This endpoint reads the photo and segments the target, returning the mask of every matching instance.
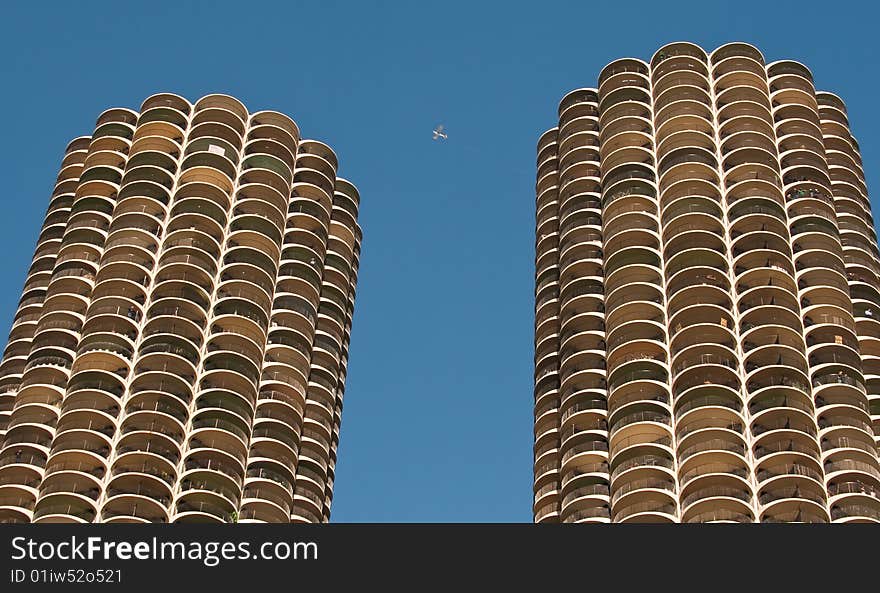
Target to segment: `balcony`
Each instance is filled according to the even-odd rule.
[[[270,137],[294,150],[297,142],[300,140],[300,132],[298,127],[295,122],[286,115],[273,111],[261,111],[251,115],[251,130],[250,134],[254,134],[259,137]],[[256,128],[260,133],[256,134],[255,131]]]
[[[701,455],[701,462],[707,462],[719,459],[730,459],[729,453],[744,458],[746,454],[746,449],[743,436],[739,432],[725,428],[708,428],[691,434],[680,442],[677,450],[679,461],[682,465],[693,456]]]
[[[75,495],[58,494],[50,499],[44,499],[35,509],[33,517],[33,523],[89,523],[93,521],[97,514],[93,504]]]
[[[228,523],[236,521],[238,514],[236,509],[227,504],[218,503],[211,499],[204,499],[193,495],[181,499],[175,506],[176,513],[173,519],[173,523]]]
[[[671,523],[676,522],[678,512],[676,503],[669,503],[667,498],[660,497],[650,500],[633,504],[614,510],[612,516],[613,522],[640,523]]]
[[[157,467],[165,467],[173,469],[179,462],[181,457],[180,448],[175,442],[162,435],[143,432],[133,432],[123,436],[117,444],[116,448],[117,460],[121,459],[124,454],[131,454],[131,462],[136,463],[138,459],[143,463],[158,463]],[[126,464],[130,459],[126,457]]]

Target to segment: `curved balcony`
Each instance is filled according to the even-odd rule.
[[[705,473],[690,481],[682,488],[680,502],[682,510],[681,523],[718,521],[753,522],[754,516],[751,506],[753,495],[752,489],[747,480],[736,473],[717,472],[719,473]],[[743,471],[746,467],[736,468]],[[716,515],[712,514],[721,511]]]
[[[97,514],[95,504],[87,498],[71,493],[61,492],[41,498],[34,510],[33,523],[88,523],[93,522]]]
[[[225,95],[214,94],[204,97],[196,102],[193,107],[193,115],[192,119],[193,125],[203,122],[222,122],[242,134],[244,133],[245,124],[248,120],[248,114],[246,108],[235,98]]]
[[[561,516],[564,522],[566,516],[574,512],[584,509],[604,508],[608,503],[610,494],[607,475],[591,473],[579,473],[568,481],[561,491]]]
[[[172,522],[177,523],[228,523],[235,522],[237,518],[237,509],[227,502],[216,502],[216,497],[211,494],[204,494],[200,492],[195,492],[181,498],[174,506],[175,511]]]
[[[539,446],[536,442],[535,458],[536,466],[540,465],[539,460],[547,461],[561,452],[560,460],[563,471],[570,468],[583,466],[585,464],[607,461],[608,455],[608,444],[604,429],[601,428],[597,418],[594,423],[595,428],[581,431],[573,430],[567,436],[563,447],[559,447],[559,441],[554,439],[553,435],[549,433],[545,444]]]
[[[598,99],[597,90],[593,88],[582,88],[571,91],[564,96],[559,103],[557,111],[559,121],[563,124],[572,118],[594,111],[597,107]],[[539,148],[543,142],[539,141]]]
[[[817,510],[826,508],[826,499],[824,489],[811,477],[788,473],[784,473],[762,481],[757,495],[762,517],[775,516],[786,511],[796,505],[806,503],[809,507]]]
[[[160,93],[151,96],[144,100],[140,108],[141,113],[149,110],[153,108],[168,108],[173,109],[187,116],[192,112],[192,105],[184,98],[175,94],[169,93]]]
[[[580,115],[560,124],[558,135],[559,142],[556,153],[559,158],[568,159],[575,150],[591,146],[594,152],[598,149],[599,143],[597,139],[598,129],[597,114],[595,108],[585,107]],[[538,175],[539,180],[552,169],[553,159],[545,159]]]
[[[705,51],[697,45],[687,42],[674,42],[665,45],[656,51],[650,61],[652,69],[656,69],[660,64],[676,58],[685,57],[693,58],[696,62],[706,65],[708,62],[708,57]]]
[[[761,115],[754,115],[767,125],[771,123],[767,117],[772,110],[773,104],[767,93],[764,81],[756,73],[746,72],[737,72],[725,76],[721,85],[716,85],[716,108],[720,111],[730,105],[738,104],[736,108],[732,108],[725,113],[724,118],[725,123],[729,122],[732,113],[742,113],[746,114],[760,111]],[[768,126],[771,131],[770,137],[774,138],[772,131],[772,126]]]
[[[686,84],[686,81],[680,81],[681,83],[665,90],[661,92],[654,91],[655,98],[653,107],[656,113],[665,114],[664,109],[675,102],[686,101],[707,105],[711,105],[711,100],[708,87],[708,83],[705,79],[693,85]],[[665,117],[660,117],[655,120],[658,127],[667,121]]]
[[[715,50],[710,55],[710,62],[714,65],[730,57],[745,57],[750,58],[760,64],[764,64],[764,58],[760,51],[755,47],[750,44],[742,42],[732,42],[721,46]]]
[[[290,149],[295,152],[295,143],[299,142],[301,137],[299,129],[296,123],[289,117],[281,113],[273,111],[260,111],[251,115],[250,121],[252,129],[265,126],[271,126],[277,129],[283,130],[294,142],[294,146]],[[273,134],[272,138],[277,139]],[[284,141],[279,139],[278,141]]]
[[[667,522],[676,522],[678,514],[674,480],[662,469],[642,466],[637,479],[633,471],[615,479],[611,489],[612,513],[612,522],[644,523]]]
[[[292,502],[287,501],[284,496],[279,496],[275,492],[258,488],[254,488],[245,491],[241,512],[239,513],[237,522],[244,523],[290,523],[292,508]]]
[[[702,124],[709,123],[704,121],[701,124],[701,117],[695,120],[689,116],[679,116],[671,120],[667,120],[662,127],[658,127],[657,138],[657,152],[660,157],[661,162],[674,152],[689,148],[695,148],[701,150],[707,150],[714,153],[715,149],[715,141],[710,127]],[[685,121],[678,121],[686,118],[695,124],[695,126],[682,127]]]
[[[101,523],[168,523],[168,513],[166,509],[150,498],[136,495],[129,496],[119,492],[113,499],[105,502],[100,513]]]

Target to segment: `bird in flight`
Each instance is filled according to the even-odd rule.
[[[433,140],[443,139],[444,140],[448,138],[448,135],[444,131],[444,125],[438,125],[433,131]]]

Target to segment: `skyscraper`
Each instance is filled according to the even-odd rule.
[[[815,91],[811,71],[793,60],[766,64],[761,52],[746,43],[730,43],[709,54],[691,43],[674,43],[661,48],[649,61],[621,58],[600,71],[597,88],[575,89],[560,101],[558,124],[538,140],[536,221],[534,518],[536,522],[781,522],[880,521],[880,470],[876,446],[880,420],[880,259],[858,146],[849,129],[845,106],[835,94]]]
[[[138,112],[112,108],[99,116],[93,135],[75,139],[67,147],[0,367],[0,522],[322,522],[329,518],[361,238],[357,189],[337,174],[337,157],[325,143],[302,139],[292,119],[273,111],[250,112],[235,98],[212,94],[192,103],[171,93],[148,97]]]

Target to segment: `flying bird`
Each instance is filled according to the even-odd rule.
[[[448,135],[444,131],[444,125],[438,125],[433,131],[433,140],[443,139],[444,140],[448,138]]]

